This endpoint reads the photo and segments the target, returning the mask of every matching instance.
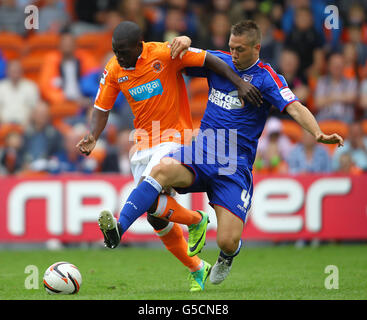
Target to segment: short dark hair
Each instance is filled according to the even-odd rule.
[[[243,20],[231,26],[231,34],[235,36],[240,36],[246,34],[253,45],[261,43],[261,31],[258,25],[255,21],[251,20]]]
[[[114,41],[125,41],[129,43],[137,43],[142,40],[142,31],[138,24],[135,23],[131,21],[124,21],[120,23],[119,23],[116,28],[115,28],[113,33],[113,37],[112,37]]]

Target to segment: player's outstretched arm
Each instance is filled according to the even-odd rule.
[[[286,110],[294,120],[296,120],[303,128],[311,133],[315,138],[318,142],[326,144],[338,144],[339,147],[344,145],[343,138],[336,133],[329,135],[322,132],[316,120],[310,111],[303,105],[299,101],[295,101],[287,106]]]
[[[232,82],[236,86],[238,90],[238,98],[244,99],[248,101],[252,104],[259,107],[263,104],[262,96],[259,90],[249,82],[243,81],[224,61],[208,52],[207,51],[204,66],[218,74],[226,78]],[[179,55],[181,60],[191,44],[191,39],[186,36],[182,36],[174,38],[171,44],[171,56],[173,59]]]
[[[221,59],[207,52],[205,62],[205,67],[226,78],[234,84],[238,89],[238,97],[244,99],[248,101],[253,105],[260,107],[263,103],[261,94],[259,90],[249,82],[245,81],[238,76],[228,65]]]
[[[92,112],[90,123],[90,132],[82,139],[79,142],[76,146],[82,154],[89,155],[93,150],[100,135],[104,129],[106,125],[109,115],[109,111],[102,111],[94,108]]]

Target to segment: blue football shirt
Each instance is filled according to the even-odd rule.
[[[255,159],[258,140],[264,128],[271,106],[273,105],[282,112],[288,105],[298,99],[288,87],[287,83],[283,76],[276,73],[269,64],[265,64],[258,60],[255,64],[244,70],[237,70],[234,65],[230,53],[219,51],[207,51],[225,61],[244,81],[249,81],[258,88],[263,97],[263,104],[261,107],[253,106],[247,100],[243,106],[238,96],[237,88],[227,79],[204,67],[200,68],[195,67],[186,69],[187,75],[191,76],[206,77],[208,81],[209,89],[207,106],[200,127],[201,131],[197,139],[204,141],[204,152],[208,154],[213,153],[218,157],[218,150],[225,148],[226,152],[224,156],[232,158],[230,161],[235,161],[237,165],[243,165],[249,167],[252,171],[252,166]],[[215,134],[215,143],[210,139]],[[235,147],[237,153],[232,153]]]

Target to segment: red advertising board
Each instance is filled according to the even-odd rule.
[[[254,180],[255,188],[251,209],[243,234],[244,240],[264,240],[329,239],[367,239],[367,175],[353,176],[326,175],[276,176],[255,175]],[[133,185],[133,179],[116,175],[70,176],[61,176],[43,177],[0,177],[0,242],[37,242],[55,239],[65,242],[98,241],[102,238],[96,221],[100,210],[107,208],[114,210],[117,216]],[[208,239],[215,239],[216,222],[214,210],[208,205],[207,195],[198,193],[179,196],[178,201],[187,208],[208,210],[211,222],[208,227]],[[144,216],[136,221],[122,239],[128,242],[158,240]]]

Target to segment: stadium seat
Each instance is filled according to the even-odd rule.
[[[348,134],[348,125],[345,123],[341,121],[335,120],[325,120],[319,122],[320,129],[326,134],[338,133],[344,140],[347,136]],[[335,144],[328,144],[326,145],[328,148],[330,153],[333,153],[335,149],[338,146]]]
[[[282,132],[294,143],[296,143],[300,141],[302,137],[303,133],[302,134],[302,129],[299,124],[292,120],[288,120],[285,119],[281,120],[282,124]]]
[[[30,35],[27,40],[27,53],[33,56],[37,55],[42,56],[47,53],[53,50],[57,50],[59,48],[60,40],[60,36],[59,34],[51,33],[36,33],[31,35]]]
[[[104,57],[107,53],[112,51],[112,46],[111,42],[112,36],[110,33],[104,33],[99,32],[95,33],[86,33],[81,35],[77,37],[76,43],[78,49],[83,49],[88,51],[94,56],[101,62]]]
[[[7,32],[0,32],[0,48],[2,51],[6,60],[19,59],[22,55],[24,47],[24,42],[23,38],[19,35],[15,33]]]
[[[39,55],[35,54],[37,55],[28,55],[22,58],[21,59],[21,63],[23,68],[24,76],[29,79],[34,81],[37,82],[39,81],[39,76],[42,64],[44,60],[43,56]]]

